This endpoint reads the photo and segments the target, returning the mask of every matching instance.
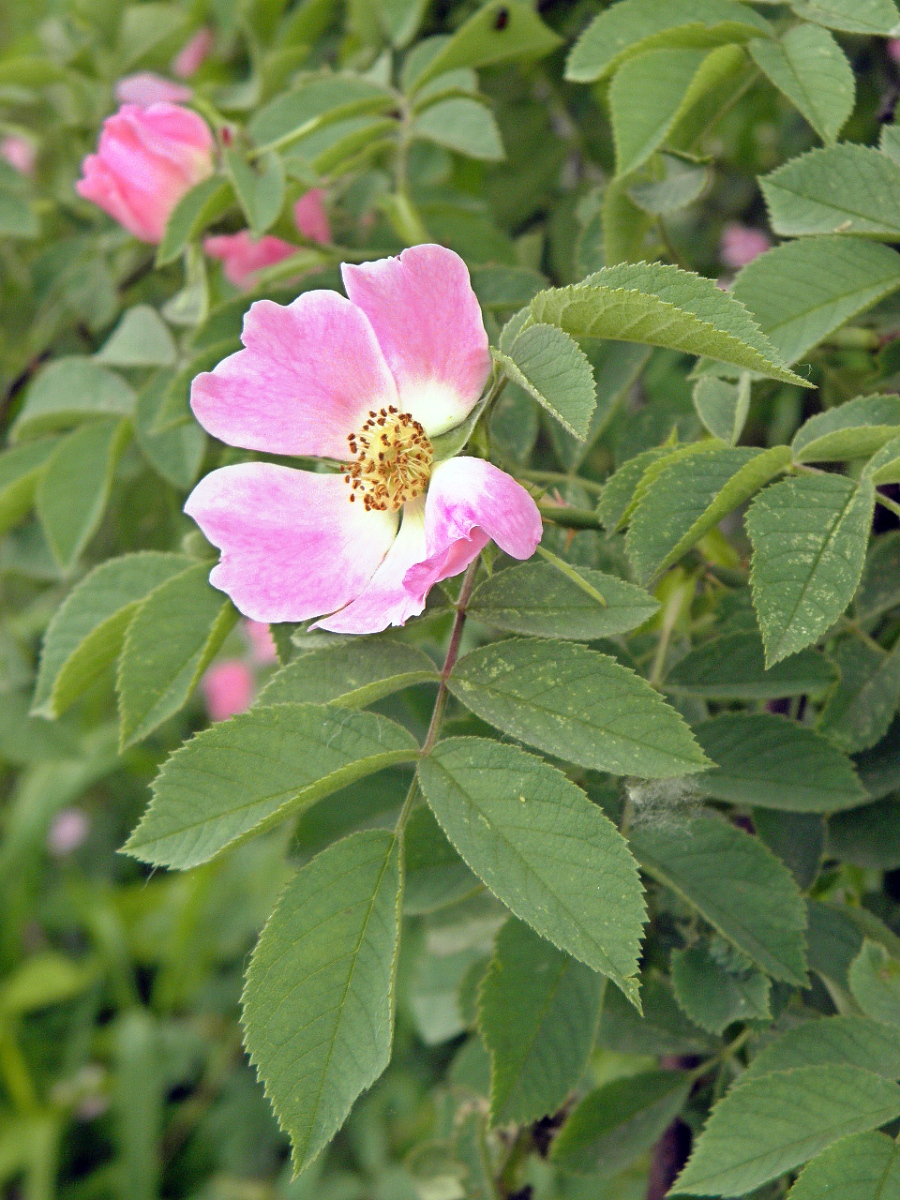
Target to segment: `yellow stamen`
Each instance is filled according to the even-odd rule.
[[[426,490],[432,467],[433,449],[422,425],[408,413],[401,413],[394,405],[377,411],[372,410],[361,430],[348,436],[348,445],[354,460],[343,464],[344,478],[350,487],[349,500],[354,501],[359,496],[367,510],[396,511]]]

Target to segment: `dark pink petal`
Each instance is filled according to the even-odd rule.
[[[527,491],[510,476],[486,461],[467,457],[458,457],[439,464],[433,474],[427,495],[425,518],[427,554],[422,561],[408,570],[403,584],[417,599],[424,599],[432,584],[462,572],[492,538],[505,553],[519,559],[527,559],[533,554],[542,536],[542,522],[537,506]]]
[[[329,217],[324,203],[324,191],[318,187],[310,190],[297,200],[293,210],[296,227],[303,236],[316,243],[330,243],[332,239]]]
[[[404,507],[400,530],[385,558],[358,598],[339,611],[317,622],[315,627],[340,633],[363,634],[378,632],[390,626],[402,626],[409,617],[421,614],[426,599],[414,597],[404,585],[404,578],[409,568],[421,560],[426,551],[423,497],[410,502]]]
[[[274,464],[246,463],[215,470],[201,480],[185,503],[185,512],[197,522],[207,539],[222,550],[221,560],[209,577],[212,584],[229,595],[238,609],[251,619],[268,623],[305,620],[342,607],[358,596],[374,574],[395,538],[397,515],[366,511],[361,503],[349,501],[350,490],[341,476],[309,473]]]
[[[342,274],[348,297],[368,315],[388,364],[396,380],[403,409],[420,421],[429,435],[438,434],[461,422],[477,401],[491,372],[491,356],[481,313],[464,261],[448,248],[427,244],[406,249],[400,256],[358,265],[343,265]]]
[[[395,385],[369,323],[361,311],[335,291],[319,290],[304,293],[286,307],[265,299],[252,304],[245,318],[242,339],[246,348],[226,358],[211,372],[198,375],[192,384],[191,403],[195,416],[208,432],[229,444],[276,454],[326,456],[343,461],[348,457],[348,435],[359,430],[370,410],[398,403]]]

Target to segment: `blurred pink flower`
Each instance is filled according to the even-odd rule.
[[[900,64],[900,39],[892,38],[887,41],[886,46],[887,52],[890,58],[896,63]]]
[[[213,140],[209,128],[199,115],[188,109],[160,102],[145,109],[127,104],[104,122],[97,153],[87,156],[82,165],[83,177],[76,185],[79,194],[99,205],[130,232],[145,242],[158,243],[162,239],[168,219],[179,200],[194,186],[213,173]]]
[[[255,682],[251,670],[243,661],[236,659],[229,659],[214,665],[207,671],[202,680],[202,688],[210,721],[215,722],[225,720],[246,710],[250,705],[253,698]]]
[[[121,104],[132,104],[144,108],[157,103],[177,104],[190,100],[192,93],[191,89],[151,72],[142,72],[120,79],[115,86],[115,97]]]
[[[47,837],[47,845],[50,853],[57,857],[63,857],[73,852],[86,840],[90,829],[90,821],[88,816],[81,808],[69,807],[61,810],[52,821]]]
[[[267,665],[279,661],[276,646],[269,625],[265,623],[251,620],[246,620],[244,626],[247,637],[250,643],[252,660],[259,665]]]
[[[350,459],[343,474],[316,473],[272,463],[248,462],[211,471],[194,489],[184,508],[223,555],[209,578],[249,617],[262,622],[298,621],[320,616],[319,627],[342,633],[374,633],[422,612],[431,585],[463,571],[492,538],[506,553],[523,560],[533,554],[542,532],[540,513],[528,492],[505,472],[480,458],[458,457],[435,463],[431,439],[466,420],[491,374],[491,355],[480,309],[463,260],[443,246],[419,245],[377,262],[342,267],[347,299],[331,290],[306,291],[286,308],[268,300],[254,302],[244,320],[243,349],[194,379],[190,404],[200,424],[225,443],[276,454]]]
[[[720,259],[726,265],[734,269],[740,269],[771,248],[771,240],[763,231],[735,222],[727,223],[722,232],[720,246]]]
[[[213,48],[215,37],[213,30],[208,27],[203,27],[194,34],[172,61],[171,66],[172,73],[181,78],[189,78],[194,75],[206,59]]]
[[[267,235],[254,240],[247,229],[236,233],[209,237],[204,240],[204,250],[211,257],[222,261],[225,277],[236,286],[243,289],[252,287],[254,274],[258,271],[281,262],[297,253],[300,247],[275,236]],[[297,201],[294,207],[294,218],[299,232],[312,241],[327,242],[331,240],[330,226],[323,199],[325,193],[320,189],[312,189]]]
[[[16,170],[25,176],[32,176],[35,170],[37,154],[34,144],[27,139],[13,134],[0,140],[0,156],[4,159]]]

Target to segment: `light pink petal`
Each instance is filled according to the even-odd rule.
[[[332,239],[329,217],[324,202],[324,191],[318,187],[310,190],[297,200],[293,210],[296,227],[303,236],[317,243],[330,243]]]
[[[215,38],[214,32],[210,27],[206,26],[197,31],[171,62],[171,71],[180,78],[189,78],[194,75],[206,59],[214,46]]]
[[[303,294],[286,307],[265,299],[252,304],[245,318],[242,338],[245,348],[220,362],[213,372],[198,375],[193,382],[190,405],[205,430],[229,444],[276,454],[325,456],[344,461],[349,455],[347,436],[361,428],[370,410],[398,403],[396,388],[367,318],[361,311],[335,291],[319,290]]]
[[[207,671],[201,682],[202,689],[209,717],[214,722],[225,720],[246,710],[252,702],[255,687],[253,674],[248,666],[240,660],[234,659],[215,664]]]
[[[362,593],[396,536],[397,514],[366,511],[361,503],[349,501],[350,490],[339,475],[314,474],[274,464],[247,463],[221,468],[204,477],[188,498],[184,511],[197,522],[207,539],[222,550],[221,560],[209,576],[212,584],[229,595],[238,609],[253,620],[267,622],[301,621],[342,607]]]
[[[253,661],[260,665],[268,665],[278,661],[277,649],[269,625],[262,622],[247,620],[244,626],[247,637],[250,643]]]
[[[34,175],[37,157],[37,152],[32,142],[18,135],[11,135],[0,140],[0,156],[23,175],[30,176]]]
[[[725,265],[735,269],[740,269],[771,248],[771,240],[763,231],[737,222],[730,222],[723,228],[720,246],[720,258]]]
[[[425,513],[426,557],[407,571],[403,583],[415,598],[424,599],[432,584],[462,572],[492,538],[505,553],[519,559],[527,559],[533,554],[542,537],[542,522],[537,506],[527,491],[510,476],[492,464],[476,458],[458,457],[439,464],[435,470],[428,490]]]
[[[317,622],[316,627],[339,633],[362,634],[378,632],[390,626],[402,626],[406,620],[421,613],[426,599],[413,596],[404,585],[404,578],[409,568],[422,560],[426,550],[424,511],[424,497],[407,503],[404,508],[399,532],[388,553],[370,581],[357,599],[341,610]]]
[[[63,857],[73,852],[85,841],[90,831],[90,819],[85,811],[76,807],[69,807],[61,810],[53,820],[47,834],[47,845],[50,853],[57,857]]]
[[[143,108],[161,102],[176,104],[190,100],[192,95],[191,89],[151,72],[142,72],[120,79],[115,86],[115,97],[120,103],[137,105]]]
[[[489,344],[480,310],[464,261],[452,251],[437,245],[424,244],[405,250],[401,255],[369,263],[341,267],[347,296],[367,314],[398,387],[402,408],[421,422],[429,435],[439,434],[461,422],[476,403],[492,370]]]
[[[254,273],[282,261],[298,251],[298,247],[270,234],[254,240],[246,229],[234,234],[207,237],[203,243],[204,253],[223,262],[223,271],[227,279],[236,286],[243,289],[252,286]]]

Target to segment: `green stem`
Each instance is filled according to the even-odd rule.
[[[601,529],[602,525],[596,512],[592,510],[543,503],[539,503],[538,508],[545,522],[555,524],[563,528],[580,529]]]
[[[560,472],[518,469],[515,473],[523,479],[535,482],[559,483],[565,485],[578,485],[593,493],[598,495],[602,492],[604,485],[577,475],[571,475]]]
[[[0,1071],[9,1096],[16,1108],[21,1112],[34,1113],[37,1107],[37,1097],[29,1069],[18,1042],[15,1029],[11,1018],[5,1018],[0,1026]]]
[[[876,502],[896,516],[900,517],[900,506],[896,502],[876,491],[875,496]]]

